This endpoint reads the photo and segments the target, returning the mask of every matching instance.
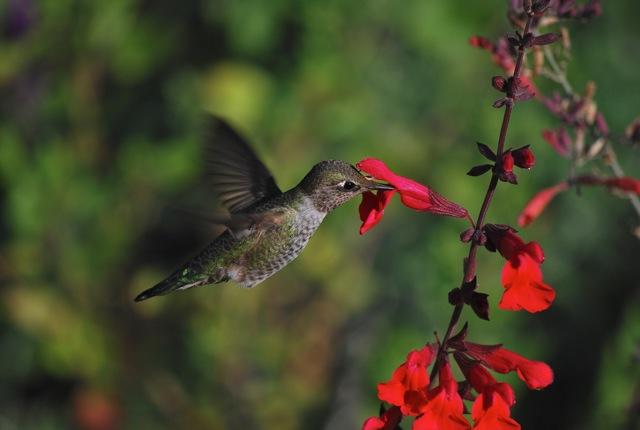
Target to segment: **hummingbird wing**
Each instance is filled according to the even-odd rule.
[[[287,211],[274,209],[273,210],[257,213],[239,213],[230,215],[226,214],[205,214],[174,206],[173,210],[205,223],[227,227],[234,236],[241,234],[245,230],[265,230],[282,224],[283,221]]]
[[[247,208],[264,199],[273,197],[283,193],[276,184],[272,174],[260,160],[243,137],[238,134],[230,125],[221,119],[211,116],[209,121],[206,139],[206,148],[207,168],[213,190],[218,196],[221,202],[232,214],[240,212]]]

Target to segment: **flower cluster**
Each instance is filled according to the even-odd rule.
[[[536,98],[563,124],[555,128],[542,130],[542,137],[559,155],[569,160],[571,165],[569,178],[542,190],[533,197],[519,216],[518,224],[524,228],[539,216],[556,195],[571,188],[586,185],[603,185],[614,191],[619,191],[629,198],[640,216],[640,201],[637,197],[639,180],[624,176],[616,160],[611,143],[610,130],[604,115],[598,108],[594,99],[595,84],[589,83],[582,94],[576,93],[566,79],[566,73],[555,59],[554,51],[543,45],[557,41],[562,33],[563,42],[558,48],[563,59],[569,60],[569,32],[563,27],[561,33],[549,32],[539,36],[527,36],[516,32],[516,36],[502,37],[495,42],[480,36],[470,38],[470,45],[489,51],[492,55],[492,60],[507,74],[515,69],[513,55],[517,47],[533,47],[535,55],[532,69],[524,69],[516,97],[529,99],[534,91]],[[533,2],[529,0],[510,0],[508,16],[515,25],[521,29],[525,27],[525,23],[530,14],[535,15],[530,23],[533,27],[542,28],[570,19],[585,21],[601,15],[602,8],[599,0],[591,0],[580,5],[572,0],[556,0]],[[577,170],[594,161],[600,161],[612,170],[614,176],[594,179],[594,174],[576,175]],[[541,74],[561,84],[563,93],[555,92],[547,97],[539,91],[532,79]],[[640,119],[636,119],[623,131],[626,141],[633,144],[640,141]],[[503,77],[494,77],[492,83],[495,88],[504,92],[509,82]],[[510,176],[502,176],[502,180],[512,181]],[[495,102],[500,104],[505,102],[501,99]],[[509,159],[503,163],[509,166]],[[539,12],[544,9],[544,16]],[[545,58],[550,59],[545,65]]]
[[[507,131],[514,107],[518,103],[535,97],[565,124],[561,129],[545,131],[543,135],[556,151],[574,162],[583,161],[600,153],[609,137],[609,129],[603,114],[598,111],[593,100],[594,89],[589,87],[583,96],[545,96],[536,87],[532,79],[540,73],[525,67],[524,55],[529,49],[538,55],[562,37],[556,32],[538,33],[537,29],[566,18],[586,19],[600,14],[600,3],[596,0],[580,5],[568,0],[512,0],[509,6],[509,16],[519,31],[496,42],[477,36],[470,39],[471,44],[490,52],[493,60],[507,76],[493,76],[490,84],[503,95],[492,106],[504,109],[502,125],[496,150],[477,142],[477,149],[487,161],[471,168],[467,175],[480,176],[490,172],[491,178],[476,222],[459,236],[461,241],[469,244],[469,252],[464,261],[462,284],[449,292],[449,303],[455,307],[443,339],[410,352],[388,381],[378,384],[378,398],[383,402],[379,416],[364,421],[363,430],[398,430],[403,419],[413,416],[412,430],[515,430],[521,427],[510,414],[515,401],[514,389],[507,383],[496,380],[493,374],[514,372],[531,389],[542,389],[552,383],[554,378],[551,368],[543,362],[530,360],[500,345],[485,345],[467,341],[467,323],[457,334],[453,334],[465,307],[469,306],[479,318],[489,320],[488,294],[477,291],[476,255],[480,248],[499,253],[505,260],[501,278],[503,291],[497,307],[503,310],[536,313],[548,309],[556,298],[555,290],[544,281],[541,267],[544,262],[544,252],[537,241],[525,242],[515,229],[508,225],[484,222],[497,186],[502,182],[518,184],[515,168],[531,169],[537,162],[530,145],[505,149]],[[468,216],[466,212],[426,187],[392,172],[379,160],[366,159],[357,166],[375,178],[389,182],[396,190],[364,195],[360,209],[362,232],[371,228],[380,218],[393,193],[398,192],[404,204],[418,210],[458,217]],[[590,173],[572,177],[540,192],[529,204],[518,220],[520,225],[526,225],[536,218],[556,195],[573,187],[584,186],[600,186],[634,195],[640,194],[640,181],[620,175],[607,178]],[[640,141],[640,119],[626,129],[626,137],[631,142]],[[462,378],[454,378],[453,363],[459,368]],[[596,140],[590,144],[584,144],[587,136]],[[569,45],[563,30],[563,44]],[[533,61],[542,68],[542,59]]]
[[[471,429],[472,425],[465,416],[465,401],[472,401],[471,416],[474,430],[486,429],[503,430],[519,429],[520,425],[511,417],[510,409],[515,403],[515,393],[509,384],[497,381],[488,370],[500,373],[516,372],[519,378],[531,389],[542,389],[553,382],[553,372],[546,363],[530,360],[499,345],[484,345],[466,341],[467,326],[450,339],[447,357],[438,372],[438,384],[432,389],[428,372],[438,350],[437,345],[428,344],[421,349],[411,351],[404,362],[395,370],[390,380],[378,385],[378,399],[391,405],[389,409],[382,407],[380,416],[368,418],[364,423],[363,430],[396,430],[403,417],[416,417],[412,425],[412,430],[460,430]],[[449,357],[453,357],[465,378],[457,382],[453,375]]]
[[[535,155],[528,145],[522,147],[514,150],[510,149],[504,151],[499,160],[492,150],[487,145],[477,142],[479,152],[487,159],[494,162],[493,164],[483,164],[472,167],[467,174],[470,176],[479,176],[491,170],[494,172],[501,181],[517,184],[517,178],[513,170],[514,166],[526,169],[531,169],[535,164]]]

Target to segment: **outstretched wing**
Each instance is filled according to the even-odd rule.
[[[232,213],[237,213],[266,198],[276,196],[282,193],[276,184],[272,174],[258,158],[245,140],[227,123],[221,119],[213,116],[208,119],[206,142],[206,156],[208,174],[211,185],[223,205]]]

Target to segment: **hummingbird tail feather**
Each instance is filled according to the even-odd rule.
[[[216,283],[224,281],[228,279],[215,279],[209,276],[201,275],[195,278],[190,278],[185,276],[188,269],[182,269],[175,272],[170,276],[161,282],[139,294],[135,299],[136,302],[143,301],[155,296],[168,294],[177,290],[183,290],[202,285]]]

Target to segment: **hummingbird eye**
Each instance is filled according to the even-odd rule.
[[[343,190],[348,191],[352,191],[357,189],[358,187],[355,183],[347,180],[346,181],[342,181],[337,185]]]

